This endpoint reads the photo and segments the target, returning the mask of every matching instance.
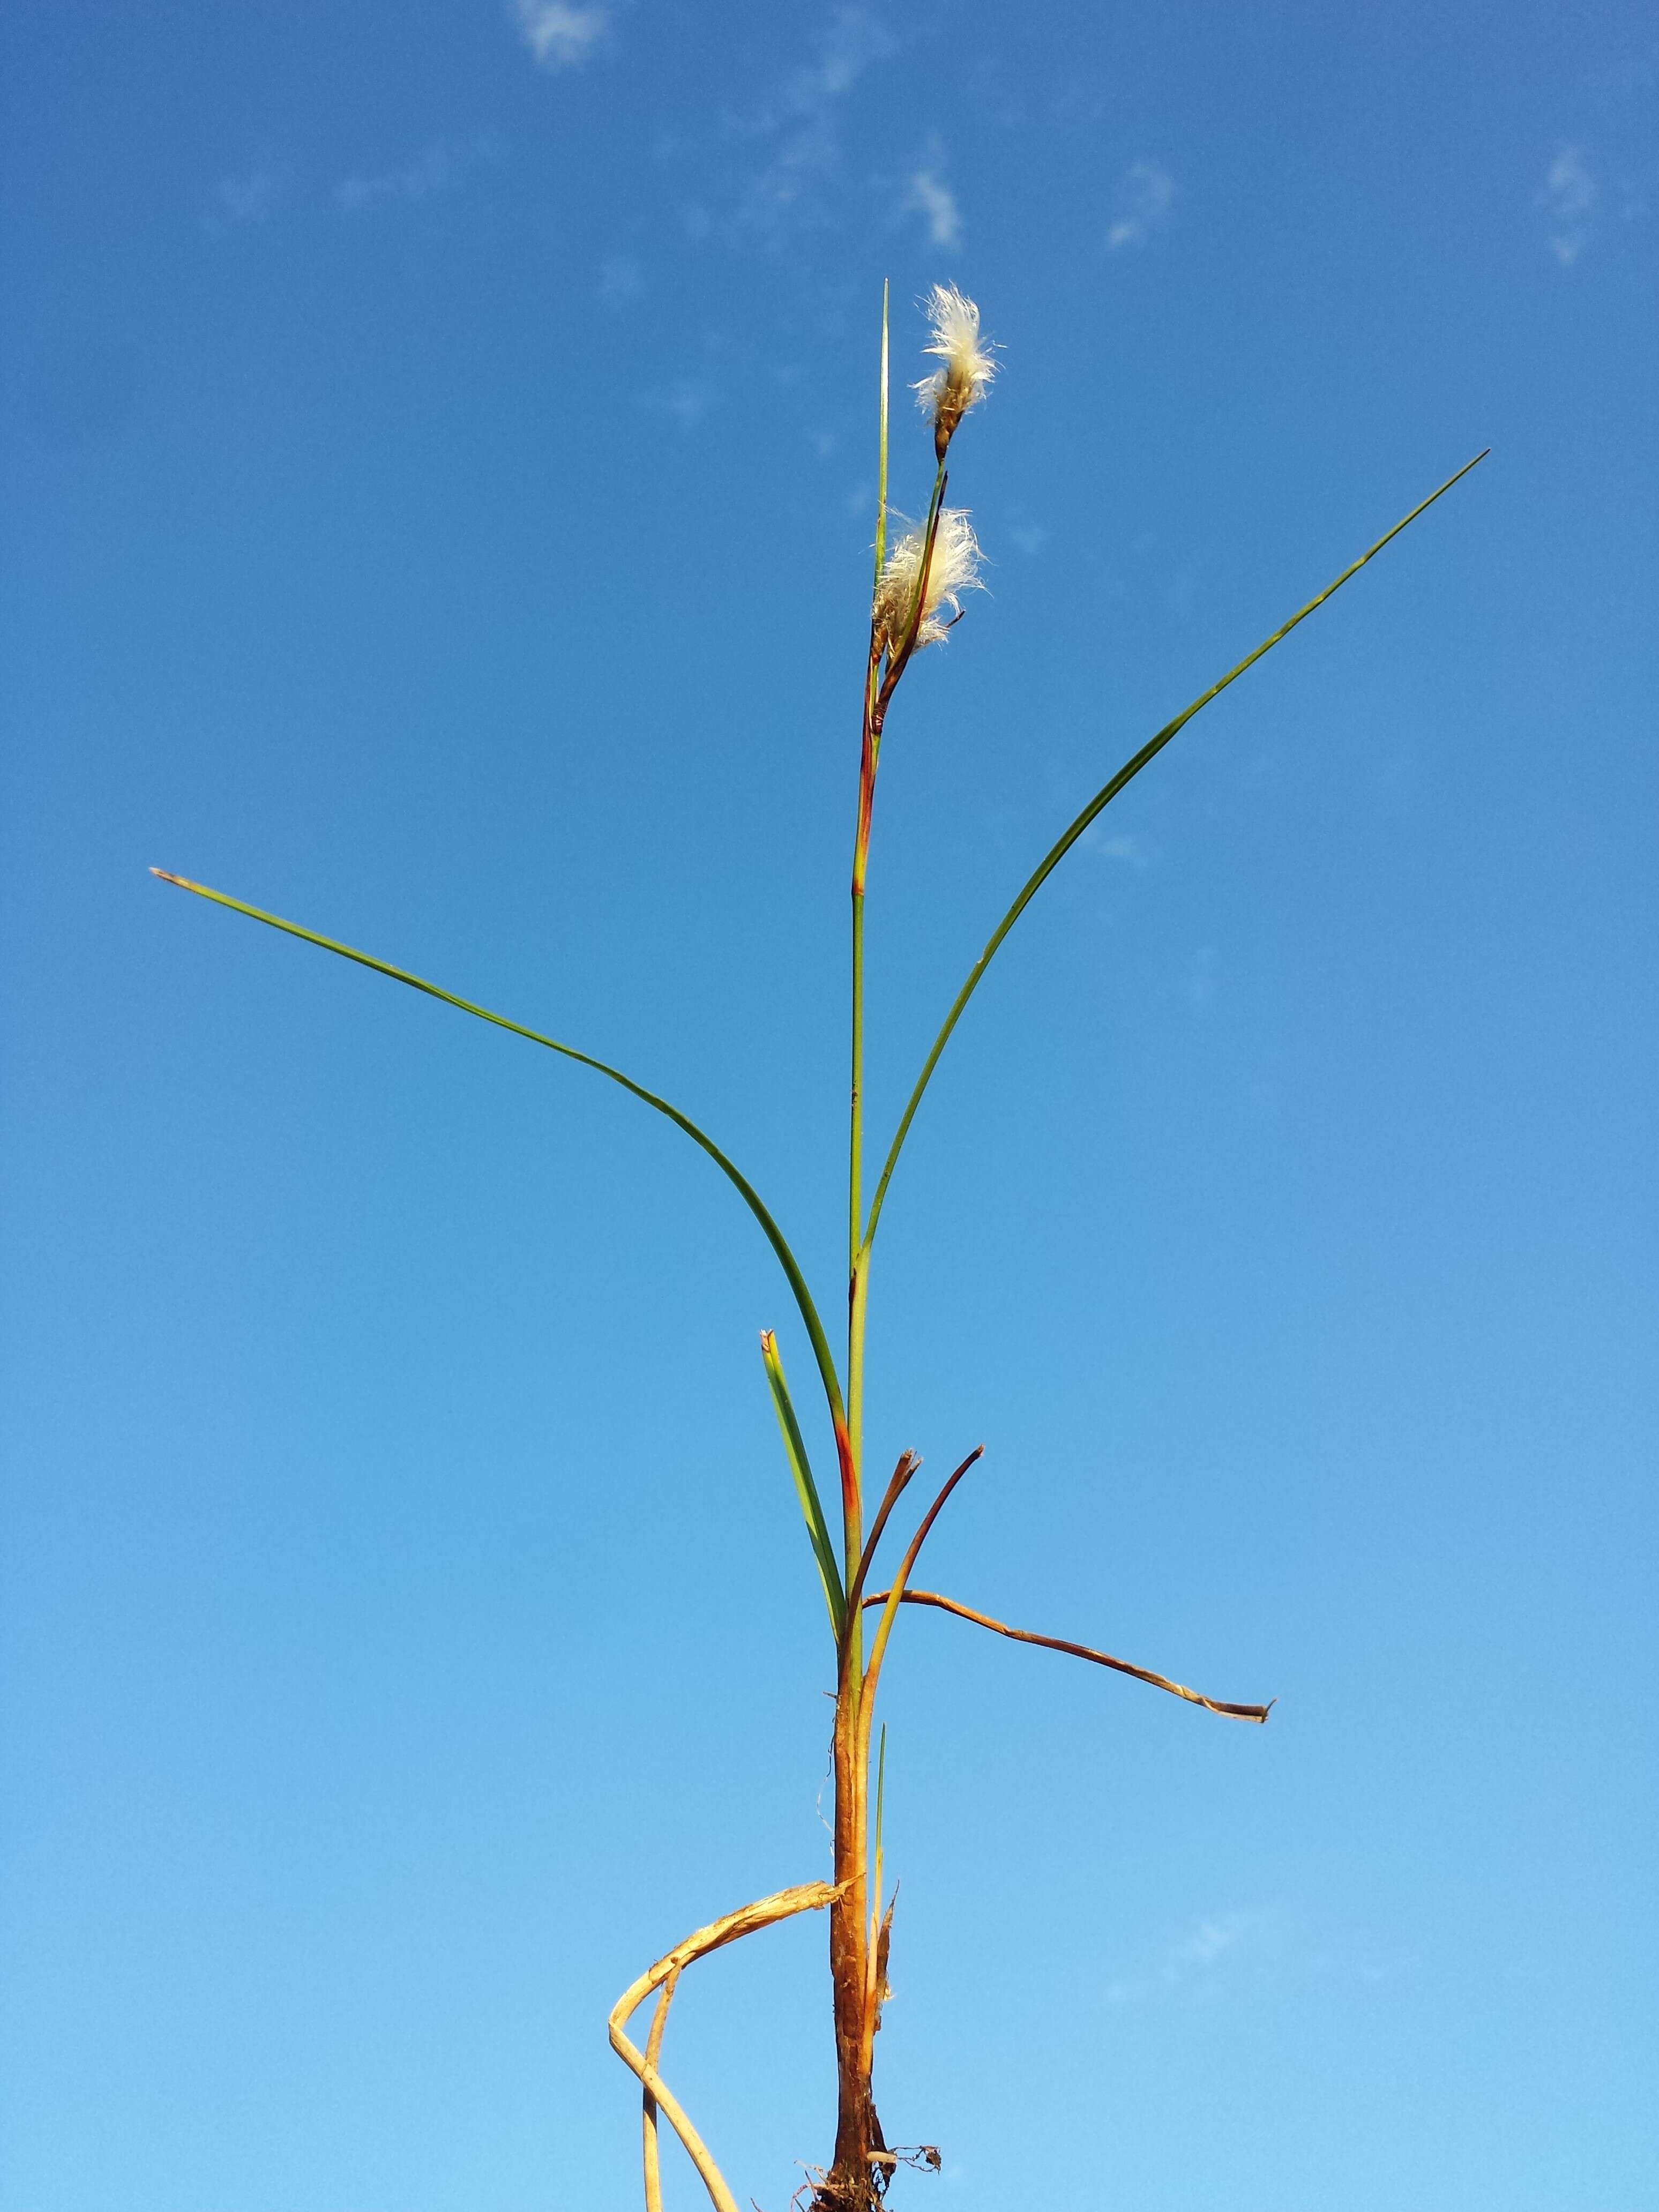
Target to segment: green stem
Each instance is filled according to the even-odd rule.
[[[851,885],[848,1182],[847,1406],[842,1460],[844,1573],[849,1582],[856,1571],[862,1540],[861,1477],[865,1304],[861,1243],[863,1112],[865,885],[879,731],[878,714],[879,646],[872,623],[862,707],[859,796]],[[878,590],[885,558],[887,527],[890,364],[890,292],[884,282],[878,392],[878,477],[872,596]],[[861,1624],[855,1617],[849,1629],[854,1644],[851,1678],[857,1682],[862,1649]]]
[[[861,1247],[862,1190],[865,875],[874,775],[873,709],[877,662],[873,642],[866,687],[861,753],[860,800],[851,889],[850,1018],[850,1092],[848,1161],[848,1254],[846,1449],[842,1474],[844,1574],[848,1583],[855,1573],[862,1543],[861,1469],[866,1285],[866,1255]],[[861,1643],[861,1626],[855,1620],[848,1625],[854,1638]]]
[[[880,665],[880,640],[872,629],[864,696],[859,799],[851,886],[851,1072],[849,1135],[848,1277],[848,1332],[847,1361],[848,1463],[843,1471],[844,1571],[849,1581],[855,1572],[862,1542],[862,1425],[870,1240],[861,1231],[862,1212],[865,921],[866,888],[875,786],[884,722],[892,696],[913,652],[921,623],[946,477],[941,459],[930,497],[915,602],[904,640],[896,653],[890,651],[884,674]],[[851,1626],[855,1638],[862,1634],[856,1614]]]
[[[848,1261],[849,1284],[858,1263],[861,1223],[864,922],[865,896],[856,861],[851,898],[851,959]]]

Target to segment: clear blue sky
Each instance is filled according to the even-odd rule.
[[[805,1367],[766,1246],[708,1166],[666,1126],[579,1070],[155,883],[157,862],[325,929],[617,1060],[668,1091],[738,1155],[786,1222],[833,1307],[842,1237],[843,937],[873,481],[873,388],[880,283],[890,278],[898,373],[920,373],[915,300],[939,277],[981,300],[1005,374],[960,437],[953,493],[975,511],[992,588],[906,684],[884,758],[871,903],[872,1095],[888,1120],[965,967],[1030,864],[1128,751],[1482,446],[1493,456],[1190,731],[1069,859],[1015,936],[951,1046],[886,1217],[872,1317],[872,1460],[988,1446],[931,1553],[928,1580],[1006,1619],[1103,1644],[1224,1697],[1280,1702],[1264,1731],[919,1613],[890,1665],[889,1857],[902,1881],[878,2086],[895,2139],[938,2143],[895,2204],[990,2212],[1621,2212],[1656,2204],[1653,1613],[1657,35],[1645,9],[1508,2],[1019,9],[536,0],[162,8],[21,0],[1,32],[6,1179],[0,2207],[3,2212],[610,2212],[636,2202],[637,2105],[604,2016],[642,1966],[694,1925],[747,1898],[821,1873],[828,1638],[755,1347],[775,1323]],[[741,2197],[781,2212],[798,2168],[827,2156],[831,2069],[821,1923],[798,1923],[687,1980],[665,2063]],[[896,439],[895,497],[925,498],[925,433],[907,412]]]

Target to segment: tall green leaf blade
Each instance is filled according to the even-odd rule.
[[[800,1429],[791,1399],[773,1331],[762,1332],[762,1352],[780,1431],[821,1577],[834,1634],[839,1643],[846,1614],[845,1594],[838,1564]]]
[[[828,1340],[805,1277],[786,1238],[757,1190],[714,1140],[678,1107],[607,1062],[473,1002],[384,960],[212,888],[155,867],[149,872],[165,882],[379,974],[598,1073],[672,1122],[713,1160],[742,1198],[769,1242],[791,1288],[813,1348],[831,1418],[839,1428],[845,1419],[842,1394]]]
[[[1108,804],[1200,711],[1279,643],[1483,459],[1490,448],[1476,455],[1400,520],[1314,598],[1156,733],[1079,811],[1030,875],[992,935],[948,1012],[903,1111],[872,1197],[863,1238],[865,1249],[872,1246],[890,1183],[917,1109],[955,1026],[1004,940],[1046,879]]]

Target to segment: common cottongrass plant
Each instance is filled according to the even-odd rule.
[[[390,977],[597,1072],[672,1121],[714,1162],[759,1225],[777,1259],[811,1346],[835,1458],[841,1525],[833,1532],[773,1331],[761,1334],[763,1365],[825,1603],[836,1672],[831,1877],[793,1887],[729,1912],[687,1936],[628,1987],[609,2016],[610,2044],[641,2083],[646,2212],[660,2212],[659,2117],[677,2133],[719,2212],[738,2212],[731,2188],[660,2071],[665,2029],[679,1977],[707,1954],[795,1914],[826,1909],[839,2112],[830,2165],[807,2170],[812,2212],[876,2212],[900,2163],[938,2168],[939,2153],[927,2144],[902,2151],[889,2145],[872,2098],[873,2049],[885,1998],[894,1905],[886,1890],[882,1844],[883,1746],[873,1726],[882,1669],[902,1606],[931,1607],[1003,1637],[1092,1662],[1221,1717],[1263,1724],[1270,1707],[1214,1700],[1164,1675],[1085,1644],[1017,1628],[911,1580],[929,1531],[982,1449],[968,1452],[915,1523],[882,1589],[872,1589],[881,1545],[921,1462],[903,1451],[868,1522],[863,1421],[866,1336],[872,1252],[884,1200],[922,1099],[951,1034],[998,951],[1042,884],[1100,813],[1202,708],[1281,641],[1485,456],[1468,462],[1273,634],[1148,739],[1081,808],[1024,882],[972,966],[928,1051],[866,1198],[865,1194],[864,920],[869,840],[884,732],[894,696],[918,654],[944,641],[977,582],[978,547],[967,511],[945,504],[951,441],[997,374],[975,304],[953,288],[936,284],[924,304],[932,332],[925,351],[939,364],[915,387],[933,429],[936,470],[923,523],[888,542],[889,330],[883,294],[874,586],[861,707],[859,776],[852,869],[847,1328],[841,1359],[790,1245],[759,1193],[721,1147],[677,1106],[609,1064],[386,962],[201,884],[155,869],[164,880]],[[633,2014],[655,1995],[644,2050],[627,2033]]]

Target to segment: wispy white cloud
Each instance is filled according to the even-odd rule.
[[[751,136],[772,142],[773,151],[750,181],[739,220],[746,228],[775,231],[801,202],[811,185],[834,169],[841,154],[836,126],[838,106],[868,68],[891,51],[891,41],[882,26],[861,7],[844,6],[836,10],[817,36],[810,61],[789,73],[746,127]]]
[[[931,244],[951,252],[959,246],[963,234],[962,218],[955,195],[939,176],[937,164],[913,173],[904,204],[905,212],[919,214],[923,219]]]
[[[577,66],[590,58],[608,27],[609,9],[602,5],[580,4],[579,0],[515,0],[514,12],[523,38],[537,64],[552,71]]]
[[[1174,1955],[1176,1961],[1200,1967],[1208,1966],[1238,1941],[1243,1929],[1242,1923],[1237,1918],[1225,1923],[1207,1919],[1176,1947]]]
[[[283,179],[272,162],[261,160],[244,170],[222,178],[214,189],[212,210],[207,219],[207,227],[217,235],[238,225],[265,222],[274,211],[283,189]]]
[[[1218,963],[1215,947],[1203,946],[1194,951],[1188,961],[1184,981],[1184,994],[1188,1004],[1196,1010],[1207,1006],[1216,991]]]
[[[682,430],[689,433],[696,429],[706,415],[714,396],[709,386],[706,383],[686,379],[649,395],[647,403],[652,408],[669,414],[678,422]]]
[[[1150,837],[1141,833],[1120,831],[1106,834],[1102,824],[1097,824],[1084,835],[1084,848],[1117,865],[1144,871],[1152,866],[1162,858],[1162,848]]]
[[[1109,1983],[1104,1993],[1108,2002],[1115,2007],[1142,2001],[1206,1977],[1218,1960],[1248,1939],[1261,1936],[1267,1915],[1241,1912],[1205,1919],[1165,1944],[1160,1955],[1142,1972]]]
[[[891,52],[891,42],[885,30],[865,8],[845,4],[834,11],[817,40],[813,59],[791,75],[784,88],[782,104],[787,112],[813,114],[828,100],[837,99],[853,88],[867,67]]]
[[[1120,182],[1105,241],[1109,252],[1143,247],[1151,237],[1167,224],[1176,191],[1172,178],[1159,164],[1149,160],[1138,160],[1129,166]]]
[[[496,134],[486,132],[465,140],[441,139],[433,142],[410,161],[386,170],[346,178],[335,189],[335,198],[341,206],[353,212],[392,201],[419,201],[454,188],[479,167],[497,165],[505,156],[505,145]]]
[[[1118,2007],[1165,1999],[1192,2000],[1211,1996],[1243,1981],[1282,1983],[1329,1978],[1373,1985],[1395,1979],[1415,1964],[1409,1954],[1382,1947],[1367,1932],[1338,1923],[1327,1914],[1280,1904],[1206,1917],[1166,1942],[1139,1969],[1109,1983],[1103,1993],[1107,2003]]]
[[[608,258],[602,265],[599,287],[601,301],[609,308],[624,307],[641,296],[644,289],[644,278],[639,263],[630,256],[617,255]]]
[[[1542,216],[1546,246],[1564,267],[1571,266],[1593,240],[1600,226],[1601,188],[1578,148],[1563,146],[1558,152],[1533,203]]]

